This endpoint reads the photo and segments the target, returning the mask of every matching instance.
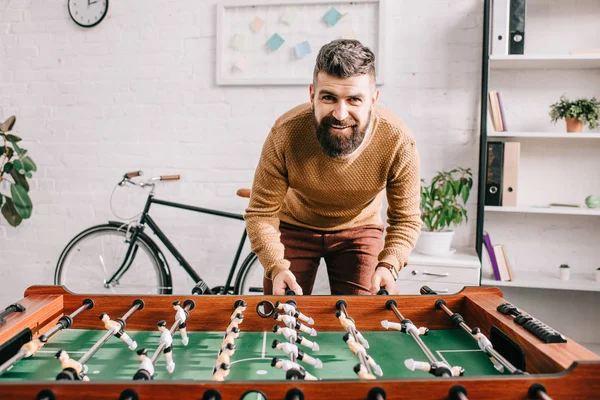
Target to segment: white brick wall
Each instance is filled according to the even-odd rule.
[[[83,229],[112,217],[108,202],[111,189],[123,172],[142,168],[147,175],[181,173],[181,182],[161,184],[156,197],[242,213],[247,201],[235,197],[236,188],[250,186],[264,138],[276,117],[294,105],[308,100],[308,87],[216,87],[215,82],[215,1],[177,1],[111,2],[107,18],[99,25],[86,31],[70,21],[65,0],[34,1],[0,0],[0,118],[17,115],[16,133],[22,136],[39,168],[32,182],[33,217],[15,229],[0,221],[0,305],[20,298],[25,288],[33,284],[51,284],[57,258],[69,239]],[[386,84],[382,87],[381,104],[396,112],[415,131],[423,161],[423,176],[429,179],[436,170],[459,166],[478,168],[477,141],[482,15],[482,5],[477,0],[445,2],[388,1],[388,43]],[[242,227],[240,222],[157,208],[153,214],[188,260],[215,286],[224,280]],[[471,223],[460,228],[454,243],[460,246],[474,245],[475,192],[469,207]],[[177,292],[189,293],[191,285],[172,259]]]

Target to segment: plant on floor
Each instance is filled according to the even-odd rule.
[[[427,231],[438,232],[453,225],[457,226],[468,221],[467,212],[464,206],[467,202],[473,185],[472,173],[470,168],[457,168],[450,171],[442,171],[437,173],[432,179],[430,184],[426,185],[425,181],[421,179],[421,218]]]
[[[21,141],[20,137],[8,133],[12,128],[16,121],[16,117],[12,116],[0,125],[0,136],[3,142],[0,146],[0,205],[2,214],[10,225],[14,227],[18,226],[23,220],[29,218],[32,213],[32,203],[28,193],[30,188],[26,178],[32,178],[32,175],[37,169],[36,165],[27,153],[27,150],[16,144]]]
[[[566,99],[563,94],[558,102],[551,105],[549,114],[553,123],[555,123],[560,119],[567,119],[569,118],[577,120],[586,125],[591,129],[598,127],[598,121],[600,117],[600,102],[594,97],[590,99],[578,99],[573,101]]]

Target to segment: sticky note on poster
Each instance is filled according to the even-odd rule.
[[[289,26],[293,24],[296,19],[297,14],[294,10],[290,9],[285,9],[281,18],[281,22]]]
[[[276,33],[271,36],[267,42],[267,46],[274,51],[276,51],[282,46],[285,41],[279,34]]]
[[[231,47],[236,50],[243,50],[244,46],[245,38],[245,36],[238,34],[234,34],[231,39]]]
[[[337,24],[342,17],[342,15],[336,8],[332,7],[327,11],[323,17],[324,20],[331,26],[333,26]]]
[[[308,41],[304,41],[295,45],[295,50],[296,58],[301,58],[311,53],[311,47],[309,42]]]
[[[235,61],[233,65],[233,69],[242,72],[248,69],[248,58],[245,56],[239,56]]]
[[[263,27],[265,23],[262,19],[257,16],[251,21],[250,26],[250,27],[255,33],[260,32]]]

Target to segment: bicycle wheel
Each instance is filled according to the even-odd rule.
[[[259,261],[255,253],[250,253],[246,258],[242,264],[236,279],[235,288],[238,294],[245,295],[258,295],[263,294],[263,285],[264,269],[262,265]]]
[[[117,282],[113,282],[109,285],[104,284],[117,270],[121,266],[128,248],[130,235],[125,227],[107,224],[92,227],[78,234],[64,249],[59,259],[55,273],[55,284],[64,285],[70,290],[77,293],[101,293],[138,294],[166,294],[171,293],[170,281],[163,263],[153,249],[151,240],[144,235],[138,236],[129,267]]]

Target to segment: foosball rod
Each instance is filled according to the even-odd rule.
[[[442,299],[438,299],[435,304],[435,308],[443,310],[451,319],[453,324],[459,326],[471,336],[475,340],[479,343],[481,341],[480,347],[483,351],[503,365],[504,367],[508,369],[511,374],[521,373],[523,372],[515,367],[499,353],[494,349],[492,344],[482,333],[479,339],[474,334],[475,330],[472,330],[464,321],[463,317],[459,313],[454,313],[447,307],[446,302]]]
[[[16,354],[0,366],[0,375],[24,358],[33,356],[54,334],[63,329],[68,329],[72,324],[75,317],[84,310],[93,308],[94,304],[91,299],[85,299],[82,306],[69,315],[65,315],[60,318],[56,326],[50,329],[39,337],[23,345],[17,354]],[[38,343],[30,343],[34,341]]]
[[[536,383],[532,385],[531,385],[528,391],[528,398],[534,399],[547,400],[552,400],[552,398],[546,394],[546,389],[542,384]]]
[[[116,328],[111,328],[104,334],[102,338],[91,347],[78,361],[82,365],[84,365],[98,349],[106,343],[116,332]],[[133,305],[129,311],[122,317],[116,320],[122,322],[123,326],[126,320],[135,312],[139,309],[142,309],[144,306],[144,302],[140,299],[136,299],[133,303]]]
[[[422,340],[417,333],[412,330],[406,330],[413,338],[429,360],[430,363],[437,363],[438,361],[435,356]],[[397,304],[394,300],[388,300],[386,304],[386,308],[391,309],[399,320],[401,325],[405,319],[398,309]]]
[[[373,372],[368,362],[362,353],[358,353],[358,356],[359,360],[370,374],[371,374],[372,376]],[[342,312],[343,312],[346,317],[350,318],[349,314],[348,314],[345,301],[341,300],[336,303],[336,307]],[[350,329],[350,333],[355,341],[357,342],[355,343],[360,343],[360,342],[356,334],[353,329]]]
[[[153,354],[151,358],[152,364],[155,365],[157,360],[161,353],[165,349],[166,343],[162,342]],[[195,303],[190,300],[185,300],[183,309],[188,312],[194,307]],[[176,319],[169,331],[172,336],[177,328],[183,321],[179,319]]]
[[[0,313],[0,326],[5,324],[6,322],[5,317],[6,317],[12,313],[17,312],[23,312],[26,310],[24,306],[18,303],[16,303],[8,306],[7,306],[5,310]]]

